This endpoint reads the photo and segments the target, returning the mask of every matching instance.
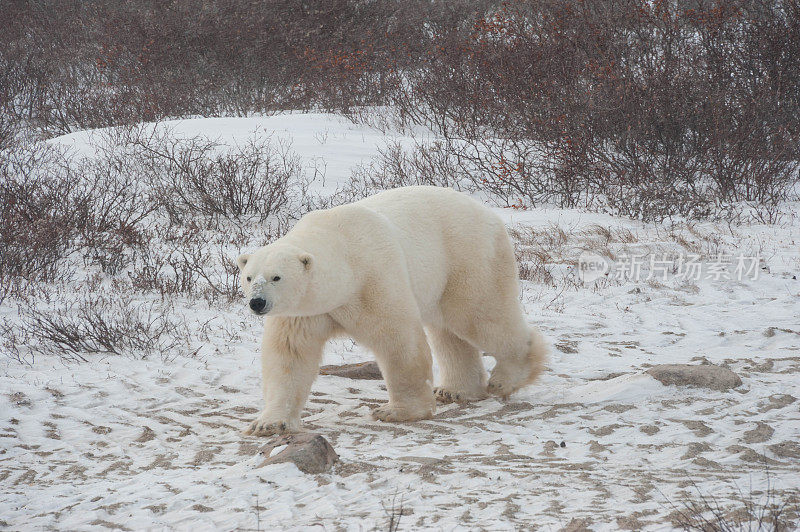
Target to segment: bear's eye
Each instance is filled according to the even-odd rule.
[[[282,278],[279,276],[274,276],[272,279],[272,281],[276,282],[280,280]]]
[[[249,276],[246,278],[248,282],[250,282],[252,278]]]

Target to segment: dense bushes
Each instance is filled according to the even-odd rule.
[[[485,189],[507,204],[553,202],[565,206],[587,205],[604,206],[623,214],[655,219],[674,214],[704,216],[712,213],[717,202],[748,201],[769,207],[784,198],[789,185],[796,182],[800,145],[800,4],[795,0],[755,0],[674,2],[631,0],[598,2],[554,1],[509,2],[476,21],[469,36],[457,31],[441,35],[424,62],[406,76],[395,100],[403,122],[426,124],[445,137],[477,187]]]
[[[213,298],[234,296],[237,289],[228,254],[234,257],[239,245],[252,240],[261,243],[281,233],[299,214],[304,201],[311,201],[304,189],[320,170],[301,163],[289,146],[254,138],[236,147],[224,149],[205,137],[182,138],[161,127],[113,129],[94,141],[95,153],[90,157],[68,152],[55,145],[37,141],[18,140],[0,153],[0,301],[9,295],[22,295],[32,284],[68,282],[76,278],[75,271],[91,272],[98,271],[111,276],[134,270],[135,288],[167,294],[190,293]]]
[[[708,216],[718,211],[721,203],[746,202],[770,211],[797,180],[800,121],[800,2],[796,0],[589,1],[569,0],[522,1],[338,0],[324,4],[190,0],[113,2],[109,0],[15,1],[9,4],[0,23],[0,147],[13,136],[36,130],[48,136],[73,130],[178,116],[262,113],[285,109],[325,108],[364,118],[364,105],[391,105],[403,124],[430,126],[444,141],[436,148],[449,164],[431,170],[457,173],[504,205],[529,206],[551,201],[563,206],[587,206],[650,219],[673,215]],[[207,208],[219,211],[218,199],[200,195]],[[411,166],[417,158],[425,166],[424,153],[405,154]],[[453,179],[443,174],[428,180],[443,183]],[[241,154],[216,162],[231,165]]]
[[[124,2],[112,0],[14,0],[5,3],[0,24],[0,141],[11,132],[12,119],[48,136],[82,129],[190,115],[242,115],[288,109],[346,109],[355,105],[380,103],[393,85],[392,72],[409,68],[423,54],[437,31],[467,20],[484,9],[488,1],[453,0],[443,3],[430,0],[393,1],[336,0],[322,3],[289,1],[253,2],[245,0],[135,0]]]
[[[2,249],[0,256],[0,276],[5,279],[13,278],[49,282],[57,280],[64,272],[58,263],[64,257],[86,218],[85,194],[74,178],[73,172],[62,164],[64,160],[63,153],[44,144],[25,143],[0,151],[0,245]]]

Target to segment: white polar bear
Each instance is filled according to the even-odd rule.
[[[299,429],[301,412],[319,369],[325,342],[335,335],[346,334],[373,351],[388,388],[389,402],[375,411],[373,417],[386,421],[409,421],[432,417],[437,397],[442,401],[482,399],[488,392],[505,397],[535,379],[542,371],[546,353],[545,343],[536,329],[528,326],[519,301],[518,272],[511,241],[502,221],[485,206],[463,194],[444,188],[420,186],[388,190],[354,203],[307,214],[285,236],[251,254],[238,257],[243,290],[254,313],[265,316],[262,346],[262,365],[265,408],[245,433],[262,435]],[[431,351],[428,340],[441,370],[441,384],[433,389]],[[480,352],[496,357],[496,364],[488,381]]]

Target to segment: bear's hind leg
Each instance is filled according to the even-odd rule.
[[[518,389],[535,381],[544,369],[547,351],[544,340],[538,330],[533,327],[525,327],[525,329],[514,336],[496,344],[493,350],[487,350],[487,354],[493,355],[496,360],[496,364],[491,373],[487,388],[491,394],[507,397]]]
[[[492,394],[507,397],[520,388],[535,381],[544,368],[547,351],[543,338],[536,328],[528,326],[520,310],[512,309],[519,316],[511,322],[511,326],[507,323],[499,323],[488,318],[475,317],[463,331],[457,331],[488,355],[493,356],[496,361],[487,385],[487,391]]]
[[[438,400],[444,402],[480,400],[486,397],[487,377],[480,352],[472,345],[448,330],[439,328],[429,328],[429,335],[432,344],[434,356],[440,369],[440,385],[434,388],[434,394]]]

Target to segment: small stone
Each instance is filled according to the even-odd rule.
[[[687,364],[664,364],[655,366],[647,370],[647,373],[664,385],[681,385],[714,389],[722,392],[742,384],[740,377],[730,370],[721,366],[710,364],[693,365]]]
[[[330,444],[322,435],[314,433],[296,433],[275,436],[266,444],[258,452],[267,458],[259,467],[277,463],[292,462],[304,473],[318,474],[328,471],[334,463],[338,461],[338,456]],[[281,447],[281,449],[273,454],[273,450]]]
[[[366,380],[382,380],[383,378],[377,363],[373,361],[341,365],[329,365],[321,367],[320,374],[325,375],[329,375],[353,379]]]

